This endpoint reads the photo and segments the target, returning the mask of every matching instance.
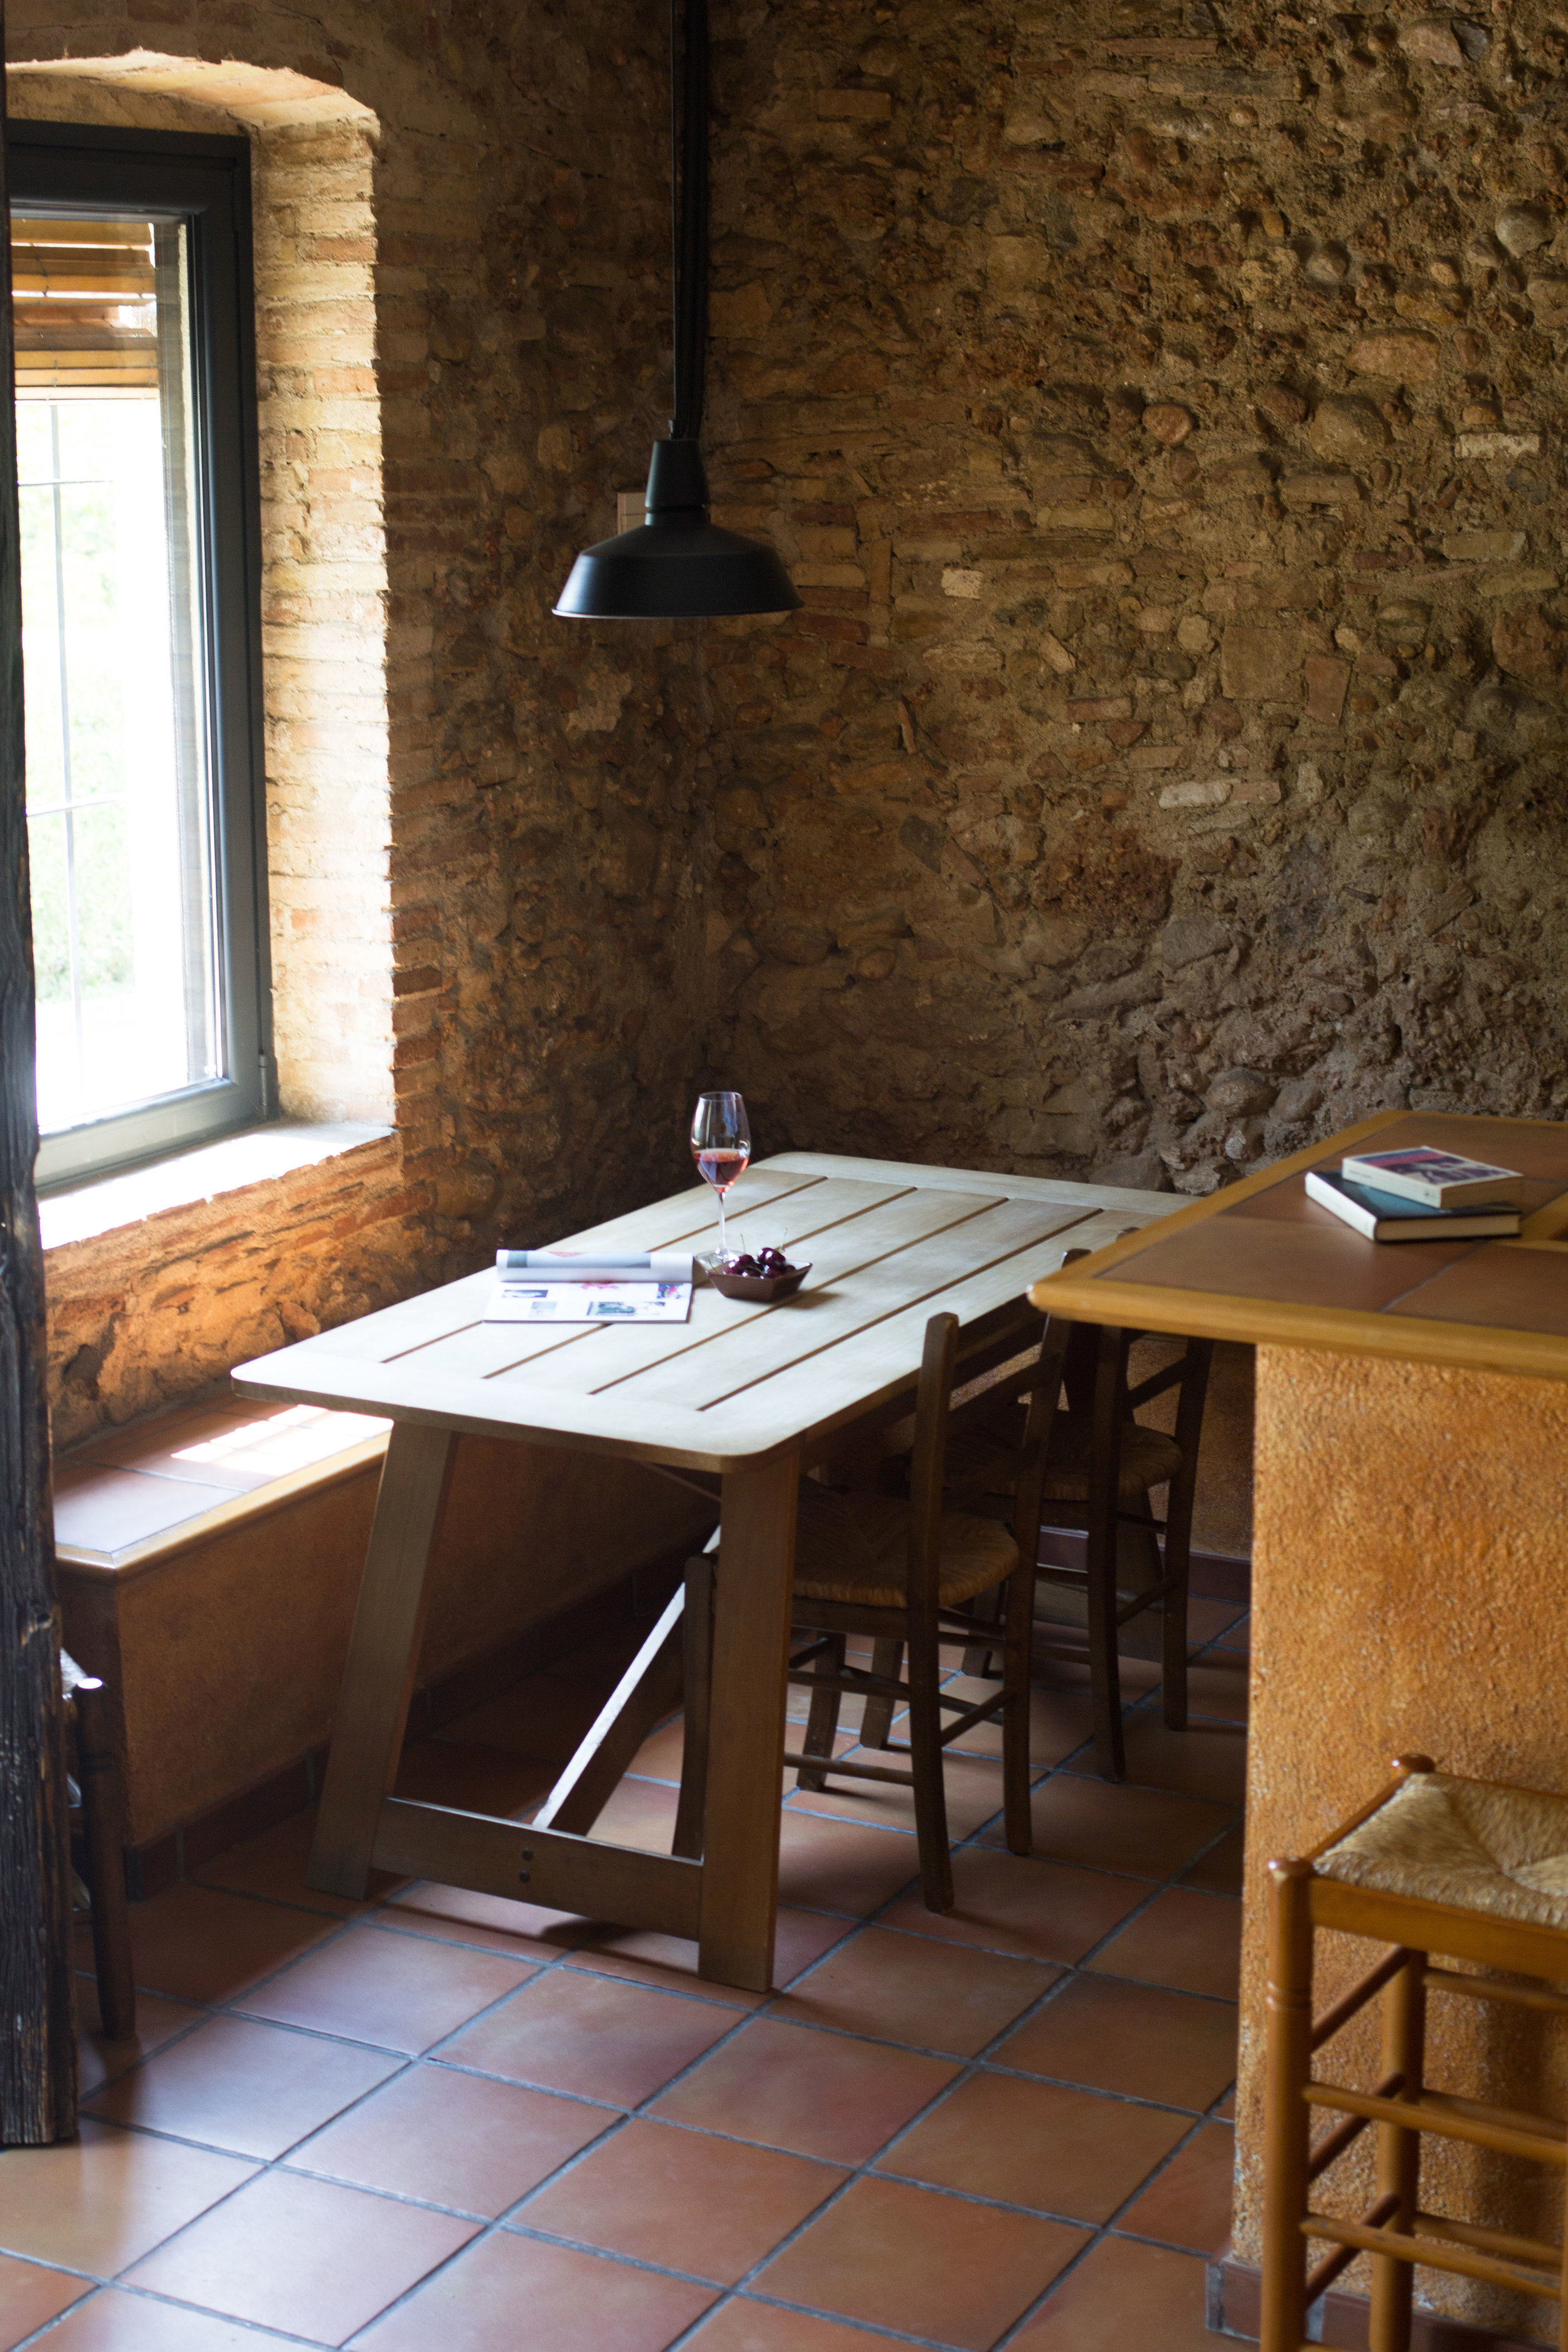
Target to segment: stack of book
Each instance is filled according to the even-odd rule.
[[[1521,1232],[1521,1213],[1508,1197],[1521,1183],[1521,1172],[1476,1161],[1435,1147],[1412,1146],[1399,1150],[1344,1157],[1337,1173],[1327,1170],[1309,1171],[1304,1181],[1310,1197],[1371,1240],[1381,1241],[1510,1237]]]

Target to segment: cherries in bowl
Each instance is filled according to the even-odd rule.
[[[727,1297],[768,1304],[788,1297],[799,1289],[810,1269],[810,1265],[793,1265],[777,1247],[766,1247],[754,1254],[745,1251],[711,1268],[709,1278],[713,1287]]]

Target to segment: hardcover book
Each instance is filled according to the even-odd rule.
[[[1435,1147],[1411,1146],[1401,1150],[1347,1156],[1341,1162],[1341,1174],[1349,1181],[1436,1209],[1454,1209],[1507,1201],[1511,1189],[1522,1181],[1519,1171],[1472,1160]]]

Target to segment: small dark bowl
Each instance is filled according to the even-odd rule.
[[[715,1289],[727,1297],[754,1303],[772,1304],[791,1297],[800,1288],[811,1268],[809,1264],[794,1266],[786,1273],[769,1276],[750,1276],[713,1269],[709,1271],[709,1281]]]

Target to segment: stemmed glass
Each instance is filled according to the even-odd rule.
[[[719,1264],[726,1259],[725,1195],[746,1170],[751,1153],[750,1129],[743,1098],[738,1091],[706,1092],[700,1097],[693,1117],[690,1138],[691,1150],[700,1173],[714,1189],[719,1202]]]

